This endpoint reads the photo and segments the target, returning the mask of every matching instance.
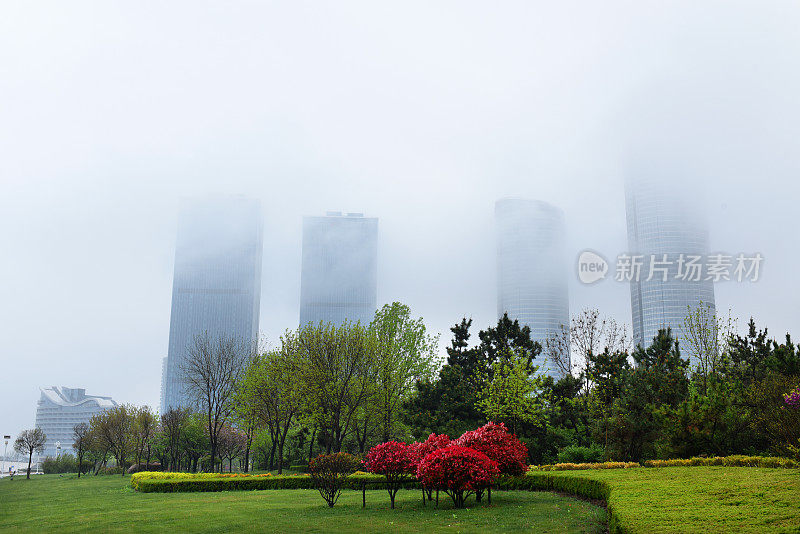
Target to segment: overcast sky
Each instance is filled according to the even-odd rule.
[[[793,330],[800,336],[797,223],[800,123],[800,5],[796,2],[463,2],[109,2],[3,2],[0,9],[0,432],[13,434],[33,425],[40,386],[66,385],[125,402],[158,406],[162,359],[167,351],[177,213],[182,199],[209,194],[242,194],[261,199],[265,221],[260,330],[272,341],[299,320],[301,217],[331,210],[356,211],[379,218],[379,303],[403,300],[447,345],[450,326],[466,314],[481,328],[494,322],[496,311],[493,204],[501,196],[521,196],[553,202],[566,212],[570,266],[581,249],[592,248],[611,258],[626,249],[623,179],[644,160],[706,189],[712,251],[763,253],[761,281],[717,284],[717,306],[745,320],[752,315],[779,337]],[[593,306],[627,324],[631,322],[628,286],[610,280],[584,287],[570,271],[570,311]]]

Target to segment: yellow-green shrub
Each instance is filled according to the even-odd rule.
[[[800,462],[787,458],[734,455],[725,457],[695,457],[687,459],[651,460],[643,462],[646,467],[712,466],[737,467],[787,468],[796,468],[800,467]]]
[[[637,468],[642,466],[638,463],[634,462],[604,462],[600,463],[562,463],[537,466],[532,466],[528,469],[532,471],[551,471],[574,470],[603,469],[616,469]]]

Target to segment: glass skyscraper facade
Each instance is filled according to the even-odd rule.
[[[377,252],[378,218],[366,218],[360,213],[327,212],[326,216],[303,217],[303,226],[300,319],[300,325],[320,322],[340,325],[346,320],[353,322],[360,321],[362,325],[369,324],[373,319],[377,306]]]
[[[86,395],[84,388],[52,387],[41,388],[41,395],[37,405],[35,426],[42,429],[46,436],[46,443],[41,458],[54,457],[60,454],[56,444],[60,444],[60,453],[74,454],[72,446],[74,441],[73,428],[80,423],[89,423],[91,417],[105,410],[116,407],[117,403],[108,397]]]
[[[522,324],[530,327],[532,339],[539,342],[544,348],[547,338],[569,325],[568,271],[565,252],[565,225],[563,211],[542,201],[522,199],[501,199],[496,202],[495,209],[497,252],[497,311],[499,319],[505,313]],[[544,361],[544,353],[536,362],[541,371],[555,378],[561,376],[553,364]]]
[[[709,253],[709,243],[706,214],[700,201],[701,196],[688,184],[683,185],[660,175],[656,170],[649,170],[650,178],[629,179],[626,184],[626,205],[629,257],[641,256],[640,274],[631,276],[630,287],[634,343],[647,348],[660,328],[670,327],[679,344],[682,356],[686,358],[690,356],[690,348],[683,335],[684,323],[690,307],[707,306],[715,312],[714,282],[705,279],[705,271],[699,274],[689,263],[690,259],[702,267]]]
[[[183,381],[181,367],[197,337],[206,334],[212,339],[222,336],[248,342],[255,342],[258,334],[262,253],[262,221],[260,205],[257,201],[238,197],[227,197],[191,202],[180,213],[176,246],[168,354],[164,370],[161,413],[173,408],[193,405]]]

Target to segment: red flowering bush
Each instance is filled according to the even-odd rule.
[[[391,441],[374,446],[367,455],[366,467],[370,472],[383,475],[386,477],[388,491],[391,503],[391,508],[394,508],[396,494],[402,483],[408,475],[413,473],[413,460],[411,455],[412,449],[405,443]]]
[[[498,478],[500,471],[497,463],[489,458],[484,454],[473,449],[456,445],[451,446],[433,451],[423,458],[417,468],[417,477],[424,486],[442,489],[450,496],[456,508],[463,508],[465,500],[471,495],[491,486]]]
[[[528,454],[527,447],[515,436],[509,432],[503,423],[498,424],[491,422],[475,430],[466,432],[454,442],[454,444],[481,452],[498,464],[501,474],[516,475],[523,475],[528,469],[527,462]]]
[[[416,469],[424,457],[436,450],[447,447],[451,444],[451,440],[448,435],[442,434],[438,435],[432,432],[424,442],[416,442],[409,445],[412,464],[412,472],[416,472]]]

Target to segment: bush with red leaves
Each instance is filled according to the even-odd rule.
[[[383,475],[386,477],[388,491],[391,503],[391,508],[395,507],[395,496],[401,485],[413,471],[413,461],[411,455],[412,450],[406,443],[391,441],[374,446],[368,453],[366,467],[370,472]]]
[[[433,451],[423,458],[417,469],[417,477],[424,486],[442,489],[450,496],[456,508],[463,508],[465,500],[471,495],[490,487],[497,479],[500,474],[498,464],[482,453],[470,448],[456,445],[451,446]]]
[[[527,461],[528,453],[526,446],[520,442],[518,438],[509,432],[503,423],[498,424],[491,422],[475,430],[466,432],[453,443],[457,445],[470,448],[483,453],[498,464],[501,473],[515,476],[524,474],[528,469]]]
[[[416,472],[416,468],[425,456],[436,450],[447,447],[451,444],[451,440],[448,435],[431,433],[427,439],[423,442],[416,442],[409,445],[412,464],[412,472]]]

